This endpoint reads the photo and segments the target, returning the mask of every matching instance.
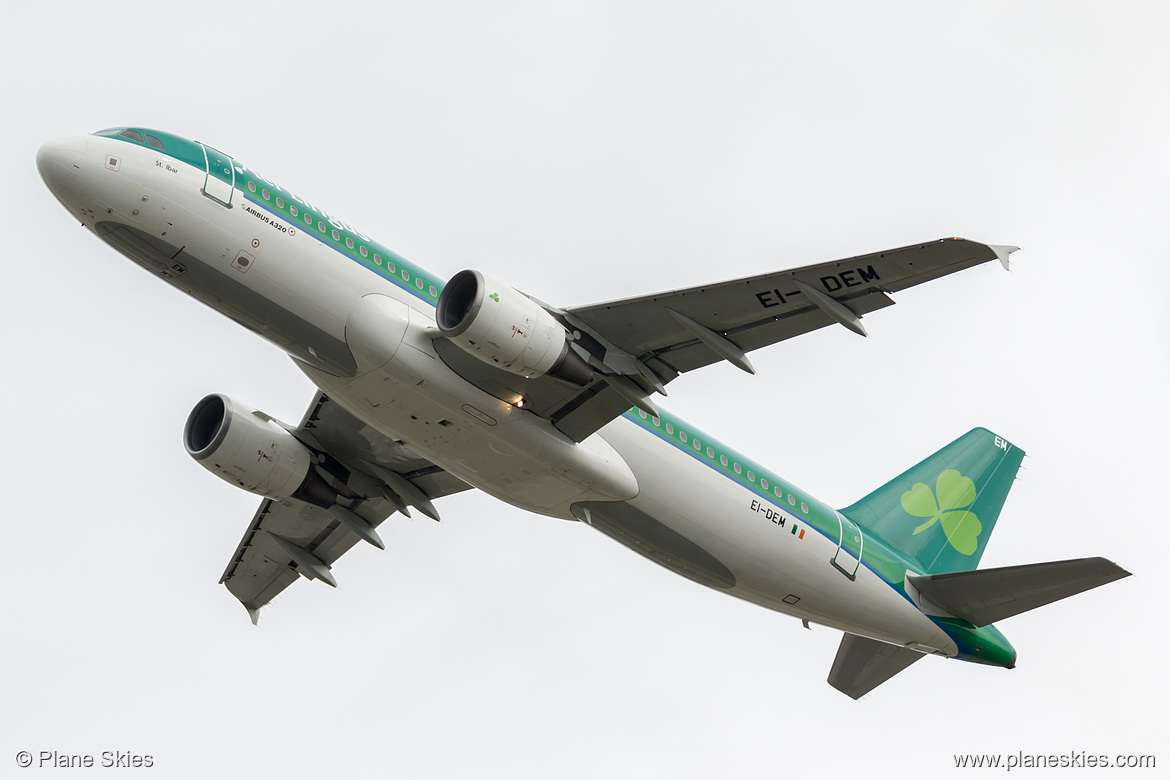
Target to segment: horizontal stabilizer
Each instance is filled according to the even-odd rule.
[[[991,569],[907,577],[907,582],[923,598],[952,615],[964,619],[978,628],[1128,576],[1129,572],[1104,558],[1096,557]]]
[[[858,699],[923,657],[924,653],[845,632],[828,678],[829,685],[854,699]]]

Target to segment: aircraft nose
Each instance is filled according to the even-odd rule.
[[[41,146],[37,153],[36,160],[38,170],[47,187],[54,193],[59,195],[69,188],[74,182],[88,151],[88,142],[85,136],[72,136],[51,141]]]

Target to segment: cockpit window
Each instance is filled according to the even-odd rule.
[[[155,136],[150,134],[145,134],[146,143],[150,146],[161,151],[165,148],[161,140]]]
[[[124,137],[141,143],[145,142],[143,136],[139,131],[131,129],[127,129],[118,134]]]

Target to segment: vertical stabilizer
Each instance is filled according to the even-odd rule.
[[[918,563],[927,575],[976,569],[1024,456],[1021,449],[986,429],[979,428],[969,432],[841,512],[859,525]]]

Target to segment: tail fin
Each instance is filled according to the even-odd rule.
[[[1022,450],[986,429],[976,428],[840,512],[918,563],[928,575],[976,569],[1024,455]]]

